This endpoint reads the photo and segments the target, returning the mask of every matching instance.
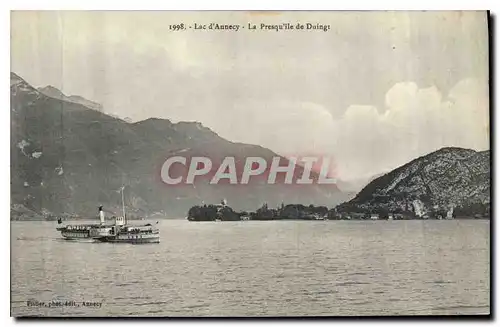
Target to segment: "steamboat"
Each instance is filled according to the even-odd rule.
[[[64,239],[69,240],[116,243],[131,243],[135,244],[148,243],[159,243],[160,239],[158,228],[149,223],[147,224],[131,225],[127,224],[124,202],[124,198],[123,193],[124,187],[121,188],[122,198],[123,217],[114,217],[114,221],[110,223],[106,223],[106,218],[102,206],[99,207],[99,216],[100,222],[95,224],[84,224],[68,225],[57,227],[57,231],[59,231]],[[58,224],[62,224],[62,220],[58,219]]]

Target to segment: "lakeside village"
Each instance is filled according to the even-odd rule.
[[[186,218],[190,221],[224,221],[257,220],[263,221],[272,220],[404,220],[427,219],[445,220],[454,219],[490,219],[490,209],[489,204],[482,204],[472,205],[465,207],[449,206],[443,207],[435,206],[430,210],[425,210],[422,202],[418,200],[406,204],[392,212],[386,209],[379,207],[366,208],[355,207],[346,203],[340,205],[330,209],[324,206],[305,206],[301,204],[292,204],[284,205],[283,203],[275,209],[269,208],[267,202],[254,212],[248,212],[244,211],[240,212],[235,211],[228,205],[226,200],[222,200],[220,204],[198,205],[191,207]]]

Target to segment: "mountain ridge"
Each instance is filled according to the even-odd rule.
[[[81,104],[85,106],[94,110],[101,111],[103,110],[102,105],[96,102],[89,100],[77,95],[73,95],[67,96],[62,91],[51,85],[46,86],[37,88],[37,90],[47,96],[57,99],[69,102]]]

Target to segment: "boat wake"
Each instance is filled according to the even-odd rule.
[[[48,240],[49,238],[50,237],[40,236],[38,237],[17,237],[16,239],[20,241],[33,241]]]
[[[95,239],[82,239],[84,238],[78,239],[72,239],[60,238],[56,238],[55,241],[63,242],[67,242],[84,243],[101,243],[99,240]]]

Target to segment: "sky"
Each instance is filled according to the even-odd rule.
[[[488,44],[487,16],[485,12],[313,12],[90,12],[15,11],[11,13],[11,70],[36,87],[53,85],[68,95],[79,95],[102,104],[105,112],[133,121],[154,117],[180,121],[198,121],[230,141],[262,145],[284,156],[315,154],[334,158],[338,178],[348,180],[363,178],[389,171],[417,157],[449,145],[482,150],[489,149]],[[317,30],[247,30],[249,24],[307,23],[329,25],[329,31]],[[181,23],[190,26],[213,23],[245,25],[238,31],[193,30],[173,31],[169,26]]]

